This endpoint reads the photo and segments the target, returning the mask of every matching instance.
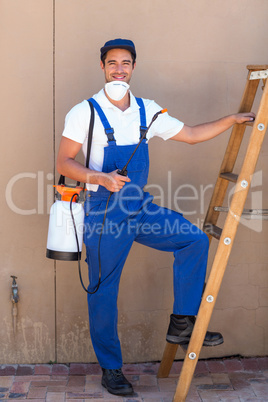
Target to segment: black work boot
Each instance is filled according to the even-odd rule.
[[[170,322],[166,338],[167,342],[175,344],[186,345],[189,343],[190,339],[193,329],[195,321],[195,316],[185,316],[184,318],[180,318],[171,313]],[[221,334],[217,332],[206,332],[204,341],[203,346],[214,346],[222,344],[224,342],[223,338]]]
[[[101,383],[111,394],[118,395],[129,395],[133,393],[133,389],[132,386],[123,374],[121,369],[103,369],[102,367],[103,374]]]

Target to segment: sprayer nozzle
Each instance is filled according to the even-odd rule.
[[[161,111],[162,115],[163,113],[167,112],[167,109],[162,109]]]

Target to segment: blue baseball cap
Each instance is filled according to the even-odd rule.
[[[100,49],[101,57],[102,58],[104,54],[108,52],[109,50],[117,48],[124,49],[125,49],[131,52],[134,56],[136,59],[136,52],[134,43],[130,40],[118,38],[118,39],[111,40],[106,42],[102,48]]]

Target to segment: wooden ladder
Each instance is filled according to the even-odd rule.
[[[257,162],[267,127],[268,119],[268,87],[266,83],[268,76],[268,65],[247,65],[248,73],[245,89],[238,112],[250,112],[253,104],[260,81],[264,81],[263,92],[254,123],[235,124],[230,137],[204,223],[203,229],[208,235],[210,240],[214,236],[219,242],[209,277],[205,289],[190,342],[186,353],[173,401],[178,402],[185,401],[189,390],[199,356],[222,281],[231,251],[239,222],[243,212],[247,214],[255,211],[249,210],[243,210]],[[158,373],[159,378],[168,377],[171,368],[176,355],[178,345],[167,343],[165,349]],[[253,126],[247,149],[239,175],[233,173],[234,167],[247,124]],[[229,208],[222,207],[229,182],[235,182],[236,184]],[[223,230],[216,226],[219,215],[223,211],[228,211]],[[267,215],[267,209],[262,211]],[[257,210],[258,216],[261,210]]]

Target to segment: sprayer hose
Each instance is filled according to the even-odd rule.
[[[77,193],[73,194],[73,195],[70,201],[70,211],[72,219],[74,230],[76,241],[78,253],[78,268],[80,281],[83,288],[88,294],[92,294],[96,293],[99,288],[101,281],[101,253],[100,251],[101,239],[107,214],[108,206],[112,192],[110,192],[106,205],[102,224],[98,245],[98,252],[99,272],[98,283],[94,291],[92,292],[88,291],[83,282],[81,270],[81,266],[80,261],[81,259],[79,247],[79,243],[76,226],[75,221],[73,214],[72,207],[73,198],[78,195]]]

